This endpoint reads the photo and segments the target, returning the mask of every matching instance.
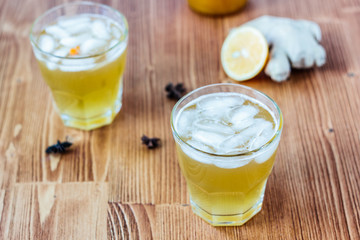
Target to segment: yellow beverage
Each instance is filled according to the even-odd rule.
[[[191,8],[196,11],[200,13],[212,15],[220,15],[232,13],[237,11],[241,9],[246,4],[247,0],[188,0],[188,3]]]
[[[180,167],[187,183],[192,207],[194,212],[212,225],[242,225],[261,210],[266,183],[273,166],[282,126],[281,115],[274,114],[270,108],[256,99],[240,93],[226,92],[205,94],[192,100],[187,100],[173,117],[173,127]]]
[[[111,123],[120,109],[122,104],[123,76],[125,68],[127,43],[127,24],[125,18],[117,12],[106,16],[101,13],[97,14],[92,12],[77,14],[69,16],[59,16],[38,28],[37,32],[31,35],[35,55],[38,61],[42,75],[51,90],[56,109],[60,115],[65,125],[72,127],[88,130]],[[102,4],[81,3],[64,4],[61,8],[76,8],[85,6],[90,9],[92,7],[101,11],[105,9],[109,12],[114,10]],[[40,18],[41,23],[47,15],[54,16],[60,8],[55,8]]]
[[[197,204],[194,210],[206,220],[214,225],[222,225],[227,222],[233,222],[226,225],[241,225],[247,221],[261,209],[266,182],[275,160],[275,152],[268,160],[261,164],[252,161],[244,166],[231,169],[222,168],[211,164],[203,164],[193,159],[183,152],[179,146],[177,147],[180,165],[187,182],[189,192],[190,192],[192,204]]]
[[[125,67],[126,57],[126,50],[112,62],[100,64],[92,69],[74,72],[57,69],[53,70],[48,68],[45,62],[39,61],[41,73],[50,88],[58,111],[62,116],[68,116],[72,118],[72,126],[84,129],[90,129],[95,125],[102,125],[110,123],[119,111],[121,107],[121,99],[123,83],[123,75]]]

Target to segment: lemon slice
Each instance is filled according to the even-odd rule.
[[[233,79],[238,81],[242,81],[250,79],[254,77],[264,68],[268,55],[268,45],[266,40],[262,33],[255,28],[251,27],[243,26],[245,27],[240,27],[230,32],[223,44],[221,51],[221,60],[224,70],[229,77]]]

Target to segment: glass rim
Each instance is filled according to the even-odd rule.
[[[210,156],[217,157],[221,157],[228,158],[235,157],[248,156],[260,152],[267,147],[281,136],[283,125],[283,116],[281,111],[279,107],[275,101],[270,97],[266,94],[260,91],[250,87],[241,84],[227,83],[217,83],[215,84],[209,84],[193,90],[185,95],[180,99],[178,101],[173,108],[171,114],[170,122],[172,131],[177,139],[179,139],[182,144],[184,144],[194,150]],[[255,92],[261,95],[271,101],[274,105],[279,115],[279,120],[277,129],[275,133],[271,139],[264,144],[258,148],[252,150],[248,150],[235,154],[222,154],[210,153],[194,147],[183,140],[178,134],[174,125],[174,116],[175,112],[178,107],[186,98],[195,93],[203,89],[212,87],[216,87],[219,86],[224,86],[241,87]]]
[[[97,57],[104,55],[114,49],[118,47],[121,43],[125,42],[126,43],[128,39],[128,23],[126,18],[121,12],[114,8],[110,6],[104,4],[91,2],[87,1],[78,1],[80,2],[76,2],[64,3],[49,9],[35,19],[30,29],[29,37],[31,42],[36,49],[37,50],[46,55],[52,57],[60,59],[69,59],[73,60],[80,59],[87,59]],[[103,51],[99,53],[86,56],[78,57],[65,57],[54,55],[53,53],[47,52],[41,49],[38,45],[33,33],[34,26],[43,18],[52,12],[65,7],[66,6],[70,6],[72,5],[90,5],[103,7],[108,9],[112,11],[120,17],[125,24],[125,30],[123,34],[125,35],[125,39],[124,40],[120,40],[113,46],[108,49]]]

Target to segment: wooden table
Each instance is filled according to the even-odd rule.
[[[272,1],[250,0],[244,11],[230,16],[214,18],[198,15],[191,11],[184,0],[147,0],[101,1],[125,13],[130,25],[130,38],[126,73],[123,109],[111,125],[97,130],[87,132],[64,127],[52,106],[50,93],[42,78],[30,46],[28,35],[33,20],[46,10],[65,1],[7,0],[0,3],[0,239],[235,239],[360,239],[360,21],[360,0],[339,1],[333,0]],[[276,100],[283,112],[285,123],[276,162],[267,186],[263,210],[243,227],[212,227],[193,214],[190,207],[186,185],[178,164],[169,121],[170,113],[175,102],[167,99],[164,87],[168,82],[183,82],[189,91],[207,84],[230,81],[222,69],[219,57],[223,41],[230,29],[263,14],[309,19],[319,23],[323,32],[323,43],[328,56],[326,65],[321,68],[293,72],[289,81],[280,84],[272,81],[263,74],[243,84],[261,90]],[[49,156],[44,153],[47,146],[67,136],[74,138],[73,150],[62,156]],[[140,141],[142,134],[161,137],[162,147],[149,151]]]

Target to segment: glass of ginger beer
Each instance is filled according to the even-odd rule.
[[[119,111],[122,105],[123,77],[125,67],[128,38],[128,26],[126,18],[116,10],[108,6],[100,4],[87,2],[73,2],[58,6],[49,10],[36,19],[31,29],[30,38],[34,53],[39,64],[42,75],[51,90],[55,108],[66,126],[87,130],[93,129],[111,123]]]
[[[193,212],[212,225],[221,226],[242,225],[261,210],[267,180],[272,169],[281,135],[283,123],[282,113],[276,103],[268,96],[254,89],[237,84],[215,84],[202,87],[191,92],[178,101],[172,110],[171,119],[171,126],[177,149],[180,166],[186,180]]]

